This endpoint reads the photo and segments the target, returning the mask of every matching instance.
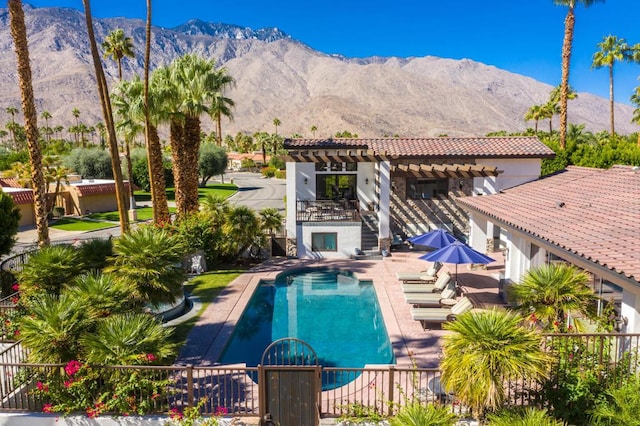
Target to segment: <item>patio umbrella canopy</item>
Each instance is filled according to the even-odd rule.
[[[420,245],[425,246],[432,247],[437,249],[445,247],[454,242],[458,241],[455,237],[445,230],[439,228],[428,232],[414,237],[408,238],[410,239],[406,240],[415,245]]]
[[[450,263],[456,265],[455,280],[457,286],[457,264],[486,264],[496,261],[461,242],[457,240],[447,246],[421,256],[419,258],[423,260],[435,262]]]

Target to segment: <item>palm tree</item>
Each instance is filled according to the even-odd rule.
[[[46,206],[46,185],[42,169],[42,156],[40,148],[37,121],[37,115],[35,107],[30,64],[26,28],[21,0],[8,0],[11,32],[15,45],[17,60],[17,68],[22,101],[22,108],[24,112],[28,151],[31,167],[34,198],[34,204],[38,242],[41,247],[49,244],[49,236]]]
[[[177,345],[169,340],[173,330],[164,327],[151,316],[147,314],[137,313],[112,315],[100,322],[95,333],[87,333],[80,340],[81,344],[87,354],[86,361],[91,364],[110,365],[132,365],[149,364],[156,360],[167,360],[176,355]]]
[[[107,135],[115,184],[117,205],[119,214],[121,231],[123,234],[129,231],[129,224],[126,207],[125,194],[125,190],[120,162],[115,125],[109,95],[109,91],[101,61],[99,56],[93,27],[90,4],[90,0],[83,0],[87,30],[94,67],[97,82],[99,98],[100,99]]]
[[[453,393],[479,417],[483,416],[487,410],[494,410],[502,405],[506,397],[504,383],[510,379],[524,377],[528,379],[537,380],[544,378],[547,371],[548,355],[543,352],[540,345],[540,334],[521,325],[522,317],[516,313],[494,309],[482,312],[467,312],[457,317],[456,321],[446,323],[443,327],[453,333],[444,337],[443,350],[444,357],[440,366],[442,374],[441,381],[445,388]]]
[[[283,216],[277,208],[264,208],[259,212],[261,224],[261,229],[268,232],[269,234],[273,234],[275,230],[279,230],[282,225]]]
[[[279,118],[274,118],[273,121],[273,123],[275,127],[275,133],[276,137],[278,133],[278,126],[282,125],[281,124],[281,122]]]
[[[310,130],[311,130],[312,133],[314,138],[315,138],[316,130],[317,132],[317,127],[316,125],[312,125]]]
[[[184,279],[184,272],[180,266],[183,254],[183,247],[178,236],[171,235],[166,230],[149,226],[141,226],[115,240],[113,250],[115,254],[112,260],[112,265],[106,268],[105,271],[111,273],[126,286],[132,300],[137,305],[147,304],[157,305],[161,303],[173,303],[181,290],[181,286]]]
[[[567,111],[569,91],[569,74],[575,23],[575,8],[577,4],[582,4],[587,7],[601,0],[553,0],[556,5],[568,6],[568,10],[565,19],[565,26],[562,50],[562,76],[561,85],[560,108],[560,148],[564,149],[566,145],[567,119]]]
[[[636,108],[633,112],[632,122],[636,124],[640,125],[640,86],[636,88],[634,93],[631,97],[631,100],[632,104],[636,106]],[[637,144],[639,148],[640,146],[640,132],[638,132],[638,137]]]
[[[235,105],[233,100],[224,96],[224,91],[227,86],[235,85],[235,80],[227,74],[227,68],[220,68],[215,73],[217,90],[212,94],[212,103],[209,109],[209,113],[216,122],[217,142],[218,146],[222,146],[222,136],[221,121],[222,115],[233,121],[233,116],[232,109]]]
[[[246,206],[235,206],[229,212],[223,227],[224,234],[227,238],[228,253],[234,258],[236,258],[251,246],[255,239],[256,235],[260,233],[259,221],[254,211]]]
[[[609,69],[609,84],[610,106],[610,120],[611,136],[615,136],[614,117],[614,67],[615,61],[630,60],[630,48],[624,39],[611,35],[604,37],[602,42],[598,43],[600,50],[593,54],[592,68],[598,69],[606,65]]]
[[[6,112],[11,115],[11,126],[7,126],[7,127],[11,133],[12,141],[14,145],[14,149],[18,150],[17,145],[17,143],[15,135],[15,115],[18,111],[18,109],[12,106],[6,108]]]
[[[63,287],[67,285],[73,281],[81,271],[81,264],[78,252],[72,247],[61,245],[56,245],[42,248],[30,256],[29,260],[18,275],[20,283],[20,289],[24,300],[43,294],[50,294],[57,295],[61,294]]]
[[[552,125],[553,117],[561,111],[557,103],[554,103],[550,101],[545,104],[541,106],[540,115],[540,119],[549,119],[549,134],[553,133],[552,132]]]
[[[20,319],[19,327],[23,345],[28,349],[28,357],[31,362],[40,363],[63,363],[77,358],[80,349],[78,340],[86,326],[85,307],[79,304],[78,300],[69,295],[64,294],[57,296],[46,294],[35,298],[30,306],[29,313]]]
[[[211,215],[215,224],[218,226],[224,223],[228,214],[231,209],[231,207],[228,201],[225,197],[215,194],[207,194],[202,201],[203,210]]]
[[[525,115],[524,119],[526,120],[524,121],[534,121],[535,123],[535,133],[537,136],[538,130],[538,125],[539,121],[542,117],[542,106],[540,105],[534,105],[529,108],[529,109]]]
[[[122,284],[114,279],[113,275],[98,273],[91,273],[79,276],[65,292],[74,300],[75,300],[85,309],[87,318],[91,321],[98,321],[107,317],[113,314],[129,312],[131,308],[128,303],[129,299],[126,290]]]
[[[123,78],[122,73],[122,59],[125,57],[133,58],[135,55],[133,45],[133,41],[131,37],[125,36],[123,28],[117,28],[109,33],[105,38],[102,44],[102,48],[104,49],[104,57],[113,59],[117,63],[118,69],[118,76],[121,82]]]
[[[79,118],[79,117],[81,113],[79,109],[77,108],[73,108],[72,113],[72,114],[76,121],[75,130],[76,128],[75,135],[75,140],[76,144],[79,144],[78,135],[79,132],[78,131],[80,127]]]
[[[591,278],[584,272],[571,265],[561,264],[549,264],[530,269],[524,276],[520,282],[509,287],[509,299],[516,304],[515,309],[519,311],[524,315],[529,315],[534,322],[540,322],[541,326],[548,330],[569,330],[575,327],[578,332],[581,327],[580,321],[570,321],[569,315],[576,312],[593,319],[597,298],[588,284]]]
[[[41,113],[41,117],[45,120],[45,132],[47,145],[50,141],[50,138],[51,130],[49,126],[49,122],[47,121],[53,116],[46,110]]]

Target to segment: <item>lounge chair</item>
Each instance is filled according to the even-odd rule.
[[[425,293],[439,293],[443,291],[451,281],[451,277],[449,273],[445,272],[438,277],[435,282],[431,283],[424,283],[420,284],[414,283],[408,283],[402,284],[403,292],[408,293],[416,293],[420,292]]]
[[[421,322],[424,328],[426,323],[440,323],[455,320],[456,316],[474,308],[473,304],[470,299],[466,297],[462,297],[456,304],[448,308],[444,307],[434,308],[430,308],[420,307],[411,309],[411,314],[413,319]]]
[[[400,272],[396,273],[397,279],[401,281],[405,284],[410,283],[429,283],[434,282],[437,278],[437,271],[441,268],[442,264],[436,261],[429,269],[425,271],[417,272]]]
[[[405,298],[406,302],[416,306],[425,307],[440,307],[443,299],[451,300],[455,298],[456,294],[455,286],[449,286],[441,293],[404,293]]]

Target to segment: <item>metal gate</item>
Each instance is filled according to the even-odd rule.
[[[271,256],[276,257],[282,257],[286,256],[286,238],[284,237],[273,236],[271,240]]]
[[[260,415],[263,426],[317,426],[319,422],[319,407],[321,391],[321,368],[314,350],[306,343],[296,338],[284,338],[273,342],[265,349],[258,370],[259,377]]]

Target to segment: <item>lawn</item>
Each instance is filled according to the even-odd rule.
[[[188,281],[184,288],[187,293],[194,297],[198,298],[202,305],[197,315],[175,327],[172,339],[181,346],[186,342],[187,335],[198,320],[200,316],[208,306],[223,288],[246,270],[236,268],[234,269],[226,269],[207,272],[200,275]]]
[[[220,195],[226,198],[230,197],[238,191],[237,185],[228,183],[222,184],[216,183],[218,184],[210,184],[205,187],[198,189],[199,194],[199,198],[203,198],[210,194]],[[140,191],[135,191],[134,196],[137,201],[151,201],[151,196],[150,192]],[[175,192],[174,188],[170,187],[165,190],[169,201],[175,201]]]
[[[111,212],[92,213],[87,217],[97,220],[119,222],[119,214],[116,210]],[[137,209],[136,207],[137,221],[145,221],[153,219],[153,211],[152,207],[142,207]],[[169,207],[170,213],[175,213],[176,210],[175,207]]]
[[[56,221],[49,223],[49,227],[61,230],[68,231],[89,231],[101,229],[110,228],[118,225],[118,223],[100,222],[85,220],[77,218],[64,217],[56,220]]]

